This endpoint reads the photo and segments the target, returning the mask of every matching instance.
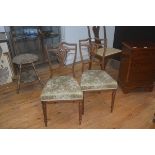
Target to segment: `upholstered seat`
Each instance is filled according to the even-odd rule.
[[[84,97],[85,99],[85,94],[86,92],[97,91],[108,91],[108,90],[112,91],[111,110],[112,113],[114,106],[115,95],[117,90],[118,85],[116,81],[105,71],[104,72],[105,66],[105,62],[106,54],[105,54],[107,51],[107,55],[115,52],[117,51],[109,50],[106,45],[106,40],[102,39],[103,40],[96,39],[94,43],[94,41],[91,41],[91,37],[89,32],[89,38],[84,40],[79,40],[79,49],[81,58],[82,66],[82,74],[81,81],[80,85],[82,90],[84,93]],[[88,50],[87,50],[89,58],[88,61],[89,66],[89,70],[85,71],[84,70],[84,65],[86,64],[84,61],[84,57],[82,56],[86,55],[86,50],[82,49],[87,46],[84,44],[86,41],[89,42]],[[92,70],[92,66],[93,62],[96,62],[96,59],[94,58],[99,58],[100,61],[97,61],[101,67],[101,70]],[[98,41],[103,41],[103,42],[102,46],[101,45]],[[97,51],[101,54],[97,57]],[[83,108],[84,110],[84,107]]]
[[[34,54],[24,53],[26,54],[21,54],[14,57],[13,59],[13,63],[20,65],[20,64],[24,64],[33,63],[37,61],[38,61],[38,56]]]
[[[106,57],[120,53],[121,53],[121,50],[114,48],[106,48],[105,57]],[[100,48],[98,49],[96,54],[102,57],[103,56],[104,48]]]
[[[80,87],[78,83],[73,77],[69,76],[57,76],[59,77],[54,77],[50,79],[49,79],[42,92],[41,97],[41,101],[52,101],[57,100],[55,101],[62,100],[82,100],[83,98],[83,94]]]
[[[110,76],[104,71],[100,70],[89,70],[85,71],[82,75],[81,80],[81,88],[83,91],[98,90],[104,90],[117,89],[117,82]]]
[[[71,102],[75,104],[78,104],[79,112],[79,124],[81,124],[82,118],[83,113],[84,115],[83,104],[83,93],[78,83],[75,78],[75,72],[74,70],[77,52],[77,44],[62,42],[61,42],[57,49],[54,52],[56,55],[58,62],[59,62],[57,66],[55,66],[58,70],[61,75],[54,76],[55,71],[52,63],[50,59],[49,52],[53,52],[53,49],[49,48],[49,47],[47,44],[45,50],[46,51],[49,65],[49,67],[51,74],[50,78],[43,89],[41,96],[41,100],[44,117],[44,122],[46,127],[47,125],[47,104],[64,103],[69,103]],[[69,69],[73,72],[72,73],[73,76],[67,75],[62,76],[62,73],[63,73],[67,70]],[[67,65],[68,63],[67,64],[68,57],[72,58],[73,62],[71,64]],[[62,71],[64,72],[61,73],[62,69],[66,69]],[[69,56],[73,55],[72,56],[72,57]],[[69,73],[68,70],[67,73]]]

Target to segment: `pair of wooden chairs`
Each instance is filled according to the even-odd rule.
[[[46,48],[47,56],[50,68],[51,76],[51,77],[47,82],[44,88],[43,89],[41,96],[41,100],[44,117],[44,122],[46,127],[47,125],[47,104],[52,103],[56,103],[63,102],[61,103],[70,102],[77,103],[79,108],[79,124],[81,124],[82,118],[83,113],[84,115],[84,103],[85,93],[88,91],[103,91],[110,90],[112,91],[111,112],[113,111],[114,105],[115,96],[117,88],[117,82],[109,75],[103,70],[90,70],[84,71],[84,67],[85,63],[82,61],[84,60],[83,56],[85,52],[83,49],[84,45],[85,46],[90,57],[89,62],[92,63],[93,59],[91,59],[92,52],[93,53],[96,49],[96,44],[91,43],[87,44],[83,43],[80,39],[79,44],[80,53],[82,64],[82,73],[80,85],[76,80],[75,77],[75,65],[77,53],[77,44],[71,44],[63,42],[59,45],[58,49],[54,50],[54,51],[46,46]],[[52,64],[50,60],[50,56],[49,54],[50,52],[54,52],[57,57],[59,70],[58,69],[59,73],[63,73],[61,71],[62,68],[64,74],[64,69],[69,69],[70,67],[72,71],[72,75],[65,75],[54,76],[53,73],[54,73]],[[102,61],[104,61],[104,54],[103,57]]]

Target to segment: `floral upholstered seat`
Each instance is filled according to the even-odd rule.
[[[88,25],[89,35],[89,39],[82,40],[79,40],[79,49],[81,58],[82,66],[82,74],[81,81],[80,85],[82,90],[84,93],[84,99],[85,97],[86,92],[101,91],[105,91],[109,90],[112,91],[111,106],[111,112],[113,111],[115,98],[116,93],[118,86],[117,81],[115,81],[105,70],[105,62],[106,55],[109,59],[109,56],[114,54],[116,51],[116,53],[121,51],[119,50],[115,51],[115,49],[111,49],[107,48],[107,45],[106,36],[105,39],[99,39],[97,34],[95,38],[95,41],[91,41],[91,38],[89,26]],[[85,71],[84,70],[84,65],[86,64],[84,61],[84,57],[82,56],[86,55],[86,51],[87,52],[89,57],[88,62],[89,66],[89,70]],[[92,70],[92,65],[94,60],[95,63],[96,59],[95,58],[99,59],[98,63],[101,67],[101,70]],[[83,43],[87,41],[86,40],[90,41],[89,42],[88,50],[84,50],[85,44]],[[94,30],[95,30],[96,33],[96,27]],[[97,28],[98,30],[98,27]]]
[[[110,76],[104,71],[100,70],[89,70],[85,71],[82,75],[81,82],[81,88],[83,91],[94,90],[104,90],[117,89],[117,82]]]
[[[57,100],[55,101],[62,100],[76,100],[83,99],[83,94],[80,87],[78,83],[73,77],[69,76],[61,76],[57,77],[53,77],[52,79],[49,79],[42,92],[41,97],[41,101],[52,101]]]
[[[47,104],[63,103],[68,102],[66,103],[70,103],[70,102],[78,105],[79,113],[79,123],[80,125],[82,120],[82,116],[84,113],[83,106],[84,108],[83,97],[83,93],[78,83],[75,78],[75,74],[74,70],[77,53],[77,44],[62,42],[61,42],[58,47],[54,52],[56,55],[58,61],[58,65],[54,67],[56,67],[60,74],[61,75],[54,76],[55,71],[51,60],[50,59],[49,52],[53,52],[53,49],[49,48],[48,44],[47,46],[46,44],[45,51],[46,51],[49,65],[49,67],[51,74],[50,78],[47,82],[42,91],[41,98],[42,107],[44,116],[44,122],[46,127],[47,125]],[[72,71],[72,76],[68,75],[64,74],[66,75],[62,76],[63,73],[66,73],[66,69],[68,70],[69,69]],[[68,63],[67,64],[68,57],[73,59],[71,60],[73,60],[71,64],[67,65]],[[69,72],[67,70],[67,72],[68,74]],[[72,57],[69,56],[73,55],[72,56]]]

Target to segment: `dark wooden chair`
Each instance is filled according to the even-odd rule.
[[[92,44],[89,43],[89,39],[85,39],[87,40],[79,40],[79,46],[81,59],[82,65],[82,72],[81,81],[80,85],[82,90],[84,94],[84,99],[85,97],[85,93],[88,92],[105,91],[112,91],[111,109],[111,113],[113,110],[114,106],[115,96],[117,89],[118,86],[117,81],[115,81],[104,69],[103,71],[104,61],[105,56],[103,53],[101,63],[100,65],[102,65],[102,71],[101,69],[97,70],[93,70],[92,67],[89,70],[85,71],[84,69],[85,64],[89,63],[93,64],[94,59],[91,58],[93,51],[96,50],[96,45]],[[83,55],[84,56],[87,51],[88,53],[89,58],[88,58],[86,63],[85,63],[84,59]],[[82,105],[84,106],[84,104]],[[84,111],[84,107],[83,108]],[[84,48],[85,47],[87,48]]]
[[[75,44],[71,44],[63,42],[62,42],[57,49],[53,50],[49,49],[46,45],[46,48],[47,56],[50,68],[51,76],[51,77],[47,82],[44,88],[43,89],[41,96],[41,100],[44,117],[44,122],[46,127],[47,125],[47,109],[46,105],[48,104],[57,103],[63,103],[67,102],[76,103],[79,105],[79,124],[81,124],[83,111],[82,106],[83,108],[83,93],[78,83],[74,77],[75,77],[74,69],[75,65],[77,50],[77,45]],[[57,66],[59,70],[58,70],[60,74],[63,73],[64,73],[64,69],[67,70],[71,69],[73,75],[62,75],[54,76],[54,72],[55,73],[51,62],[49,54],[51,52],[55,52],[55,54],[57,57],[58,64]],[[70,65],[69,66],[67,61],[69,57],[72,61]],[[63,69],[63,70],[61,73],[61,69]]]

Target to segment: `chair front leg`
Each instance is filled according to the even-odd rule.
[[[47,126],[47,113],[46,102],[42,102],[42,108],[44,117],[44,121],[46,128]]]
[[[84,99],[82,102],[82,115],[84,115]]]
[[[83,94],[82,107],[82,115],[84,115],[84,97],[85,99],[84,95],[85,97],[85,92],[83,90]]]
[[[82,108],[83,110],[82,105],[83,104],[81,100],[79,103],[79,125],[81,125],[82,119],[82,110],[83,112]]]
[[[91,70],[92,68],[92,61],[90,61],[89,64],[89,68],[87,69]],[[84,70],[83,68],[82,70]]]
[[[114,104],[116,93],[117,90],[113,90],[112,95],[111,108],[111,112],[113,112]]]

